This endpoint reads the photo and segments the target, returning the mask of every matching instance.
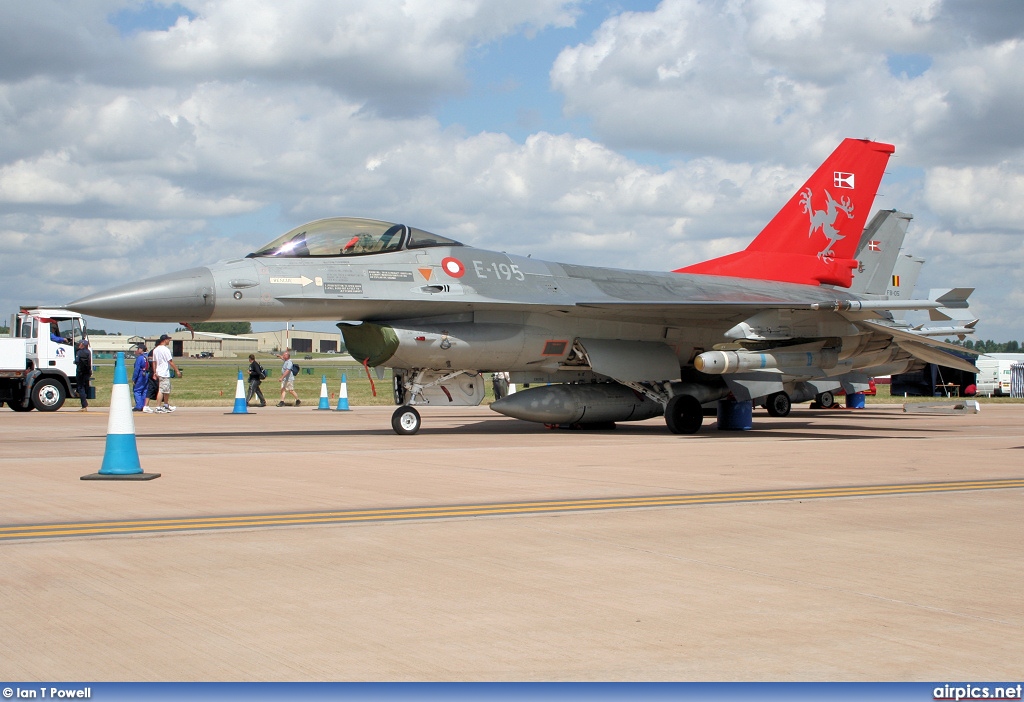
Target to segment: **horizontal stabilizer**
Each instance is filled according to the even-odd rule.
[[[919,343],[906,341],[899,342],[899,347],[919,360],[941,366],[953,368],[966,372],[975,374],[979,372],[975,365],[957,356]]]
[[[890,336],[898,342],[909,342],[958,353],[964,353],[977,356],[982,353],[964,347],[930,338],[905,329],[899,329],[869,320],[859,320],[856,324],[871,331]]]
[[[958,356],[948,352],[965,353],[973,355],[980,355],[979,353],[959,346],[917,334],[910,331],[898,329],[870,321],[865,320],[857,322],[859,326],[881,334],[887,335],[894,339],[899,347],[919,360],[972,373],[979,373],[978,369],[971,363]]]

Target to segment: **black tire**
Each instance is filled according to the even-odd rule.
[[[10,405],[11,409],[17,412],[26,412],[30,411],[34,409],[32,402],[29,402],[27,406],[22,406],[21,400],[17,400],[7,403]]]
[[[781,391],[768,396],[765,406],[769,415],[773,417],[785,417],[789,415],[791,410],[791,400],[786,392]]]
[[[45,412],[50,412],[59,410],[64,404],[66,397],[66,392],[63,386],[59,381],[52,379],[45,378],[36,382],[32,390],[32,404],[38,411]]]
[[[417,433],[421,426],[421,419],[419,414],[416,409],[410,406],[401,406],[393,413],[392,420],[392,427],[395,432],[400,435],[412,435]]]
[[[679,395],[671,398],[667,404],[665,412],[665,420],[670,431],[675,434],[692,434],[698,432],[703,422],[703,410],[700,403],[694,397],[687,395]]]
[[[826,391],[819,394],[816,399],[817,403],[821,408],[828,409],[832,408],[835,404],[835,397],[831,391]]]

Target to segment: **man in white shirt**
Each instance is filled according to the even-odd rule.
[[[157,407],[155,412],[162,413],[173,412],[176,408],[168,403],[171,392],[170,371],[172,367],[178,376],[182,376],[182,372],[173,361],[171,349],[169,348],[170,336],[162,334],[154,350],[153,355],[155,368],[154,373],[159,383],[156,401]]]
[[[294,376],[293,363],[290,359],[290,352],[286,351],[279,356],[283,360],[282,373],[280,380],[281,386],[281,391],[280,400],[277,406],[281,407],[285,406],[285,396],[288,391],[295,397],[295,407],[301,406],[301,401],[294,388]]]

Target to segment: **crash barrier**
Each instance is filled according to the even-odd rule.
[[[720,400],[717,407],[718,430],[750,430],[752,426],[752,401]]]
[[[104,455],[102,465],[98,473],[82,476],[81,480],[148,480],[160,477],[160,473],[147,473],[143,472],[136,442],[134,420],[132,412],[133,402],[126,373],[123,352],[118,352],[116,357]]]

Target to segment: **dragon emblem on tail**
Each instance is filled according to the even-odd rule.
[[[852,220],[854,207],[849,197],[842,197],[840,201],[836,201],[827,190],[824,191],[827,199],[826,210],[814,210],[812,202],[812,191],[809,186],[801,194],[800,201],[803,207],[803,211],[809,215],[810,227],[808,237],[812,236],[816,230],[820,228],[827,241],[824,249],[816,255],[825,262],[831,262],[834,258],[833,246],[839,241],[845,238],[836,226],[836,220],[841,212]]]

